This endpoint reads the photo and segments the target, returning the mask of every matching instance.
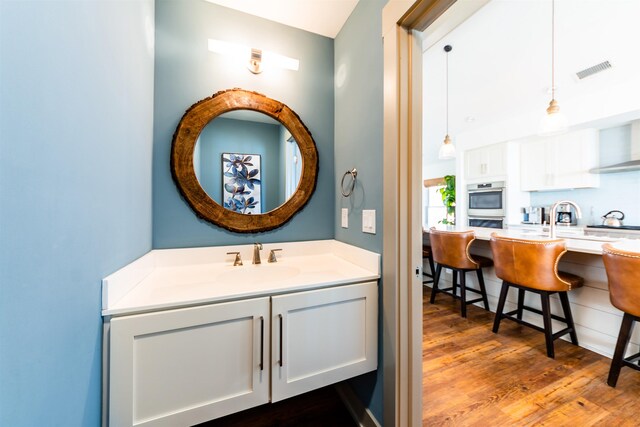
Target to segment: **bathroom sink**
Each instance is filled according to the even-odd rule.
[[[217,282],[231,283],[235,282],[239,283],[264,282],[273,282],[292,278],[300,274],[300,269],[292,266],[272,265],[261,265],[248,265],[236,267],[222,273],[217,278]]]

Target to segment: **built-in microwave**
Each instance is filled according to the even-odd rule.
[[[467,186],[468,194],[468,206],[467,211],[468,217],[497,218],[503,218],[506,216],[505,189],[505,183],[502,181],[498,182],[494,182],[475,184],[470,184]]]

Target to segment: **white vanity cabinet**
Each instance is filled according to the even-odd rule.
[[[377,369],[377,286],[375,282],[370,282],[272,297],[272,389],[271,400],[274,402],[353,377]]]
[[[506,150],[507,148],[505,143],[501,143],[470,150],[465,153],[465,173],[467,181],[482,180],[504,177],[507,173],[506,162]]]
[[[543,139],[537,138],[523,142],[521,146],[521,191],[548,191],[566,189],[599,187],[599,175],[589,173],[589,169],[597,167],[599,158],[598,131],[594,129],[586,129]]]
[[[110,322],[109,369],[109,425],[113,427],[132,426],[186,426],[195,424],[269,402],[269,329],[270,309],[269,297],[113,318]]]
[[[103,427],[158,426],[191,426],[270,402],[275,402],[377,369],[378,348],[378,280],[380,276],[380,255],[333,239],[302,242],[283,242],[266,249],[282,249],[277,261],[233,266],[233,253],[240,252],[244,259],[250,259],[255,247],[250,245],[154,250],[103,279]]]
[[[377,282],[367,282],[237,301],[112,318],[109,323],[109,426],[164,426],[193,425],[269,402],[274,402],[375,370],[377,366]]]

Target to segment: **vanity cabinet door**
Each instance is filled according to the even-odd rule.
[[[378,305],[377,282],[370,282],[272,297],[272,403],[277,401],[350,378],[377,369],[377,321]]]
[[[110,321],[109,426],[184,426],[196,424],[268,402],[269,398],[269,297],[115,318]]]

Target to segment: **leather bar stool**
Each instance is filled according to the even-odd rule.
[[[437,263],[430,301],[433,305],[438,292],[446,293],[461,300],[461,316],[467,318],[466,305],[482,301],[486,310],[489,310],[489,306],[482,272],[482,268],[490,267],[494,264],[491,259],[482,256],[469,254],[469,247],[475,239],[475,231],[469,231],[459,232],[455,231],[443,231],[431,228],[429,237],[430,237],[433,259]],[[450,268],[453,272],[453,287],[440,289],[438,285],[441,276],[442,268]],[[476,271],[480,290],[466,286],[466,275],[467,271]],[[480,298],[468,300],[466,294],[467,290],[479,294]],[[455,293],[458,286],[458,274],[460,278],[460,297]]]
[[[495,265],[496,276],[503,281],[493,327],[493,332],[497,334],[501,319],[506,318],[544,333],[546,343],[547,357],[554,358],[554,340],[569,333],[572,344],[579,345],[568,298],[567,292],[583,285],[583,278],[572,274],[557,271],[558,261],[566,251],[566,245],[563,239],[534,240],[505,237],[492,233],[490,243]],[[517,309],[506,313],[503,312],[510,286],[518,289]],[[558,293],[565,318],[550,313],[550,295]],[[531,292],[540,295],[542,311],[524,304],[525,292]],[[543,328],[522,320],[524,310],[543,315]],[[563,322],[568,326],[554,334],[552,330],[552,319]]]
[[[423,256],[423,260],[427,259],[430,269],[430,274],[423,270],[423,284],[432,283],[434,282],[435,268],[434,261],[430,244],[429,234],[423,232],[423,244],[422,248]]]
[[[624,356],[631,334],[634,322],[640,320],[640,253],[627,251],[615,248],[610,244],[603,244],[603,259],[609,283],[610,299],[613,306],[624,312],[623,318],[617,342],[608,377],[607,384],[612,387],[616,386],[621,367],[626,366],[640,371],[640,366],[636,363],[640,358],[640,353],[626,358]]]

